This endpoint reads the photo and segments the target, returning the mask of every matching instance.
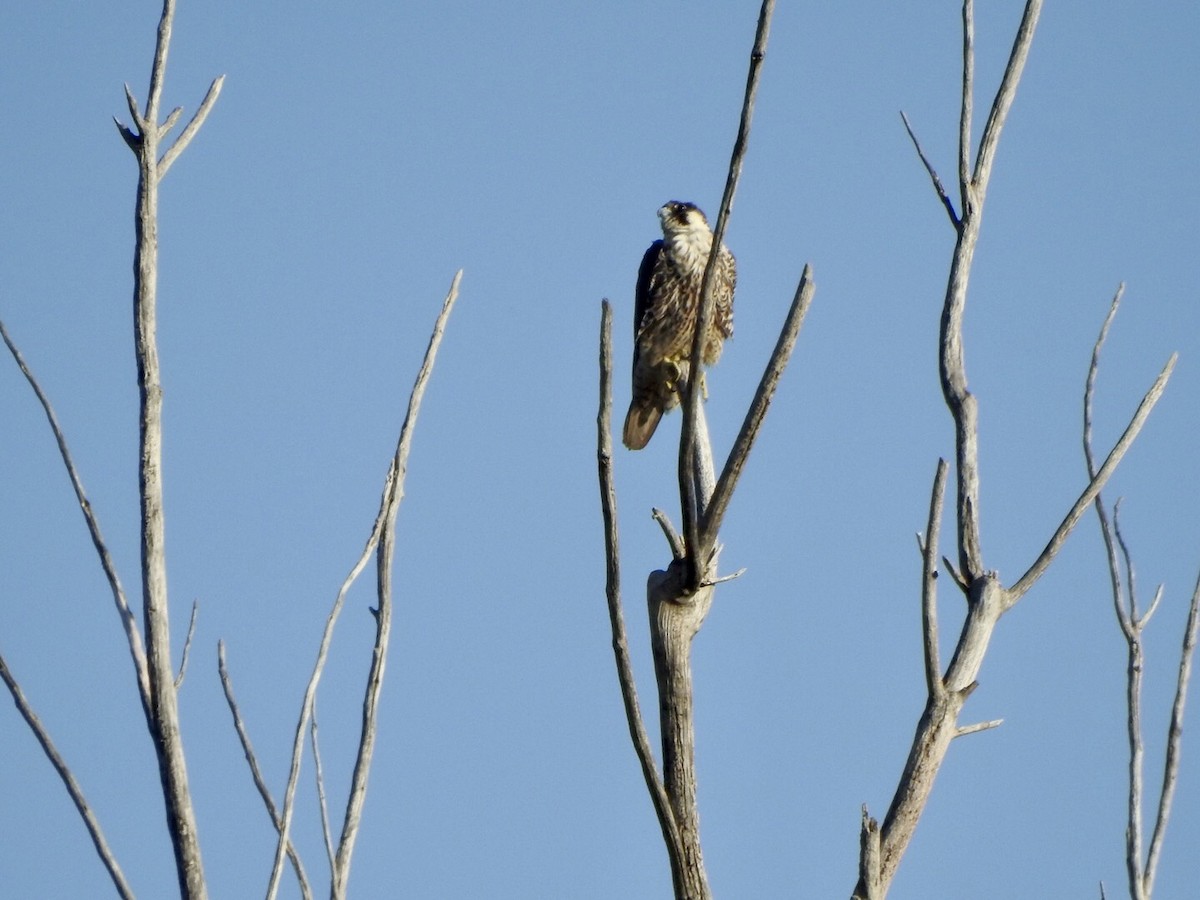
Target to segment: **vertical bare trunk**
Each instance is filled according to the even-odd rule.
[[[175,851],[181,894],[189,898],[206,898],[203,869],[179,723],[175,675],[171,659],[163,507],[162,448],[162,391],[156,341],[158,144],[156,128],[152,123],[141,135],[135,230],[134,293],[136,345],[140,402],[140,454],[139,477],[142,528],[141,545],[145,636],[151,688],[152,732],[164,794],[169,829]]]
[[[681,855],[676,886],[676,900],[707,900],[711,895],[704,866],[699,830],[695,752],[693,688],[690,658],[692,643],[712,603],[714,588],[703,588],[690,598],[680,599],[673,574],[682,574],[681,567],[673,565],[669,571],[652,573],[648,583],[648,595],[652,649],[658,686],[661,736],[663,755],[663,781],[678,830]]]

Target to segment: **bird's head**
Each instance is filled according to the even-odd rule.
[[[704,213],[694,204],[689,202],[669,201],[658,210],[658,214],[665,237],[670,237],[679,233],[702,231],[711,233]]]
[[[664,241],[676,263],[691,267],[702,265],[711,249],[713,236],[703,212],[690,202],[669,201],[657,211],[662,225]]]

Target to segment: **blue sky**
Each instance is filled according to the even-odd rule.
[[[400,519],[396,620],[377,756],[350,888],[359,897],[664,897],[670,888],[665,852],[626,732],[609,644],[594,454],[599,298],[615,302],[618,416],[627,402],[633,282],[665,199],[693,200],[715,216],[737,121],[758,4],[183,3],[178,11],[163,104],[192,112],[218,73],[226,86],[205,128],[164,180],[160,203],[160,342],[165,392],[166,518],[176,653],[193,599],[201,615],[180,703],[212,896],[261,896],[275,843],[229,722],[214,667],[221,638],[267,780],[280,793],[296,714],[328,607],[367,535],[424,342],[455,270],[466,274],[418,427]],[[935,462],[954,448],[937,381],[936,334],[953,233],[899,122],[904,108],[944,179],[953,181],[960,54],[958,3],[779,4],[746,169],[726,240],[740,261],[735,338],[710,378],[709,416],[720,455],[733,438],[805,262],[814,265],[815,303],[723,529],[723,565],[748,572],[722,589],[694,649],[703,837],[712,886],[721,897],[847,897],[855,879],[860,804],[885,812],[923,702],[915,532],[923,528]],[[1129,284],[1099,375],[1097,442],[1105,451],[1171,351],[1181,360],[1159,408],[1115,479],[1145,598],[1163,581],[1167,594],[1147,636],[1147,784],[1155,785],[1188,596],[1200,567],[1198,309],[1200,7],[1048,2],[992,179],[967,313],[967,371],[980,404],[984,560],[1010,583],[1029,565],[1081,488],[1080,397],[1091,346],[1118,282]],[[123,82],[144,100],[158,3],[15,4],[1,28],[0,313],[53,399],[128,590],[137,594],[136,393],[130,314],[134,162],[110,120],[125,117]],[[890,896],[993,898],[1122,895],[1124,878],[1124,648],[1111,609],[1098,527],[1089,516],[1041,583],[1002,621],[963,721],[1005,718],[1004,727],[956,742]],[[170,896],[175,882],[153,762],[118,621],[39,408],[11,362],[0,366],[0,647],[77,774],[139,896]],[[8,896],[103,896],[109,884],[66,795],[12,707],[0,713],[0,889]],[[670,558],[649,508],[673,508],[675,415],[645,452],[617,454],[626,609],[644,706],[654,695],[640,584]],[[326,774],[339,804],[349,770],[373,628],[369,579],[349,598],[319,700]],[[1158,895],[1185,896],[1198,877],[1190,852],[1200,838],[1200,747],[1185,741],[1183,770]],[[1022,4],[979,4],[978,125],[1001,73]],[[306,761],[296,839],[318,881],[324,857]],[[942,591],[943,637],[962,612],[956,595]]]

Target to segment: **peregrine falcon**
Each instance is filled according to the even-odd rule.
[[[623,428],[623,443],[633,451],[647,446],[664,412],[678,406],[688,381],[691,351],[704,271],[712,246],[713,234],[702,211],[692,203],[672,201],[658,209],[664,239],[656,240],[645,253],[639,271],[635,295],[633,375],[632,399]],[[715,301],[711,325],[703,345],[703,363],[711,367],[721,356],[723,339],[733,336],[733,299],[736,281],[736,261],[724,244],[716,260],[713,289]]]

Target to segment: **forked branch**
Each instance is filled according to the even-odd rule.
[[[179,117],[174,113],[160,126],[159,114],[175,6],[174,0],[163,0],[144,116],[140,113],[132,92],[126,84],[126,99],[136,132],[117,122],[121,135],[136,157],[139,169],[135,221],[134,297],[135,344],[139,393],[139,490],[141,502],[141,548],[143,611],[149,681],[148,725],[155,746],[181,894],[190,900],[201,900],[207,896],[196,820],[191,800],[179,718],[174,668],[171,660],[162,475],[162,392],[157,344],[157,205],[159,182],[165,169],[158,160],[160,140]],[[222,80],[217,79],[206,98],[206,106],[186,135],[190,141],[215,101]],[[186,146],[186,140],[174,150],[171,160]]]
[[[698,546],[701,560],[708,557],[715,546],[720,526],[752,447],[757,437],[779,382],[792,354],[815,290],[811,275],[811,267],[806,265],[775,347],[769,360],[744,421],[701,518],[701,534]]]
[[[1126,844],[1126,866],[1131,900],[1150,900],[1177,781],[1187,692],[1200,619],[1200,579],[1193,590],[1184,634],[1172,712],[1168,728],[1163,777],[1149,851],[1143,861],[1144,747],[1141,709],[1142,681],[1146,659],[1141,637],[1163,594],[1161,585],[1147,611],[1140,614],[1132,555],[1119,526],[1119,501],[1113,506],[1111,519],[1098,489],[1092,501],[1099,521],[1108,564],[1114,612],[1127,645],[1127,677],[1126,682],[1127,734],[1129,750]],[[1095,482],[1098,478],[1092,447],[1094,398],[1100,355],[1125,290],[1122,284],[1115,294],[1094,347],[1084,390],[1083,447],[1088,476]]]
[[[693,589],[701,583],[700,570],[712,551],[712,546],[701,540],[701,521],[705,512],[697,497],[694,479],[697,421],[700,412],[701,392],[694,389],[700,382],[704,340],[708,333],[714,312],[714,292],[716,265],[744,163],[762,64],[765,58],[771,20],[774,9],[774,0],[763,0],[751,54],[742,109],[724,191],[715,226],[712,247],[704,272],[691,351],[688,383],[683,402],[683,418],[678,468],[683,533],[689,552],[689,561],[685,572],[687,586]],[[714,541],[716,529],[710,529]]]
[[[720,525],[781,376],[789,360],[814,291],[810,268],[805,268],[779,338],[730,454],[717,479],[705,414],[698,393],[702,338],[708,331],[713,311],[714,267],[741,172],[774,3],[764,0],[759,16],[737,136],[703,280],[691,354],[690,382],[685,392],[677,471],[683,535],[676,532],[660,509],[654,512],[671,549],[672,559],[666,569],[651,573],[647,583],[647,601],[658,698],[663,773],[660,781],[638,704],[619,596],[619,551],[611,454],[611,310],[606,300],[603,305],[600,362],[601,399],[598,426],[598,459],[607,562],[607,591],[615,657],[630,733],[663,834],[671,864],[674,894],[677,900],[707,900],[711,895],[701,849],[696,783],[694,718],[690,647],[711,606],[715,586],[726,579],[717,577]]]
[[[351,855],[359,826],[375,739],[375,722],[390,633],[392,536],[407,472],[407,461],[419,410],[449,316],[457,299],[462,275],[461,269],[455,276],[436,322],[412,391],[397,446],[386,474],[378,513],[364,548],[339,590],[325,625],[313,670],[306,688],[299,719],[294,734],[288,780],[286,785],[277,846],[266,895],[273,900],[277,892],[285,848],[288,840],[305,739],[315,701],[316,691],[324,669],[335,626],[350,588],[378,549],[378,606],[375,612],[377,630],[364,702],[363,728],[351,783],[351,789],[331,881],[331,896],[344,896],[349,873]]]
[[[218,641],[218,671],[225,698],[231,713],[233,723],[255,786],[262,800],[274,828],[278,833],[282,823],[277,807],[263,776],[247,729],[234,693],[231,677],[228,671],[224,641]],[[289,839],[286,852],[296,874],[303,900],[310,900],[312,892],[304,867],[294,846]]]
[[[683,848],[672,808],[656,766],[640,707],[628,644],[620,592],[620,556],[617,502],[612,467],[613,444],[611,435],[612,379],[611,305],[604,299],[602,306],[600,343],[600,399],[597,417],[597,454],[602,514],[605,532],[606,592],[616,668],[629,732],[668,852],[674,884],[680,885]],[[666,533],[677,538],[661,511],[656,511]],[[680,543],[675,559],[682,559],[682,547]]]
[[[967,599],[967,612],[950,662],[944,673],[940,672],[935,585],[937,528],[944,468],[940,463],[931,500],[929,525],[922,548],[922,619],[927,699],[900,782],[879,832],[878,864],[866,858],[869,818],[865,820],[859,882],[853,896],[883,898],[930,796],[936,776],[954,738],[995,727],[999,720],[959,727],[958,716],[974,688],[996,624],[1044,572],[1079,519],[1131,445],[1164,388],[1174,363],[1173,357],[1145,397],[1126,430],[1035,561],[1010,589],[1002,586],[996,573],[986,569],[981,538],[979,490],[978,403],[968,387],[963,348],[963,326],[968,284],[988,186],[1002,128],[1013,101],[1041,10],[1041,0],[1028,0],[972,166],[970,143],[974,79],[974,29],[972,0],[965,0],[963,7],[963,60],[958,171],[961,205],[958,214],[905,118],[906,128],[957,233],[940,323],[939,366],[943,396],[955,426],[957,567],[946,565]]]

